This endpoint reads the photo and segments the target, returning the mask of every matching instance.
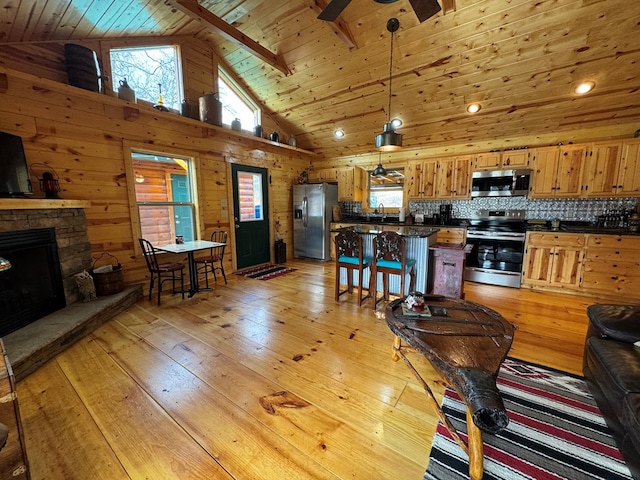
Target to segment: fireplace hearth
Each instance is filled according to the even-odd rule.
[[[0,336],[4,336],[65,306],[65,300],[54,228],[44,228],[0,233],[0,256],[9,261],[12,267],[0,273],[0,309],[3,313],[0,323]]]

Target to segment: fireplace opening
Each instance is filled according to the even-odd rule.
[[[66,304],[54,228],[44,228],[0,233],[0,256],[8,261],[12,267],[0,271],[0,336],[4,336],[25,326],[57,310],[64,308]]]

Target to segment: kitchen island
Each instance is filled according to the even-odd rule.
[[[426,293],[430,290],[429,265],[429,248],[430,244],[436,243],[436,235],[439,229],[429,227],[385,225],[355,224],[346,227],[331,229],[332,234],[345,229],[351,229],[363,236],[363,255],[373,257],[373,238],[382,231],[395,231],[406,238],[407,258],[416,260],[416,281],[415,290]],[[391,293],[399,293],[400,285],[400,276],[392,275],[389,279],[389,288]],[[370,275],[369,268],[363,274],[363,286],[368,288]],[[340,280],[340,284],[347,284],[347,272],[342,268]],[[354,285],[358,285],[357,274],[354,278]],[[378,278],[381,286],[381,273]],[[407,289],[410,282],[406,282]],[[408,294],[408,290],[404,294]]]

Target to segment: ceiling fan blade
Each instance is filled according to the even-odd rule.
[[[329,21],[335,21],[344,9],[350,2],[352,0],[331,0],[331,1],[320,14],[317,18],[322,20]]]
[[[418,18],[420,23],[421,23],[428,19],[437,13],[441,10],[441,8],[437,0],[409,0]]]

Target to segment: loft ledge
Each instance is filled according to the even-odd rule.
[[[91,206],[91,201],[87,200],[50,199],[18,198],[0,198],[0,210],[21,210],[34,209],[53,209],[76,208],[87,208]]]

